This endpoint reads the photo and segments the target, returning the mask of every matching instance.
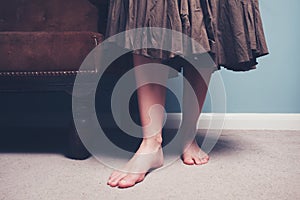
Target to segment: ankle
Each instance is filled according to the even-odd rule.
[[[145,138],[143,139],[142,144],[145,145],[157,146],[161,146],[163,140],[161,136],[153,136],[155,137]]]
[[[183,144],[183,149],[185,150],[189,148],[197,145],[198,147],[198,144],[195,139],[191,140],[186,140]]]

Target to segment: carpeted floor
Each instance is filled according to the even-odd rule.
[[[296,200],[300,198],[300,131],[233,131],[227,130],[223,131],[218,143],[210,154],[211,158],[208,164],[201,166],[186,166],[179,160],[175,161],[172,165],[150,173],[143,182],[132,188],[126,189],[111,188],[105,184],[112,170],[92,157],[82,161],[72,160],[63,156],[64,144],[59,138],[63,140],[64,136],[58,130],[34,130],[21,134],[16,132],[1,131],[2,138],[0,144],[0,200],[59,200],[91,200],[134,199],[143,200],[170,199],[197,200],[201,199],[214,200],[257,199],[261,200],[280,199]],[[40,133],[44,131],[53,133]]]

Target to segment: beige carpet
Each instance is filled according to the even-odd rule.
[[[205,199],[209,200],[262,199],[284,199],[295,200],[300,199],[300,131],[231,131],[225,130],[222,134],[214,150],[210,153],[211,159],[208,164],[201,166],[184,166],[179,159],[173,164],[163,169],[150,173],[143,182],[130,189],[123,189],[111,188],[106,185],[106,181],[112,170],[92,158],[82,161],[71,160],[65,157],[50,146],[55,144],[54,140],[39,138],[37,143],[31,143],[29,147],[19,148],[6,144],[9,140],[2,142],[3,147],[0,152],[0,200],[70,200],[87,200],[136,199],[140,200],[171,199],[183,199],[192,200]],[[15,138],[20,143],[28,141]]]

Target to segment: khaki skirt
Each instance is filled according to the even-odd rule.
[[[132,53],[143,55],[152,58],[158,58],[167,63],[171,60],[174,60],[168,63],[185,63],[175,59],[190,55],[195,56],[203,54],[203,50],[209,54],[215,63],[215,70],[221,69],[221,66],[234,71],[247,71],[256,68],[257,60],[258,57],[268,54],[268,50],[265,39],[262,22],[260,14],[258,0],[110,0],[107,25],[105,39],[127,30],[145,27],[157,27],[169,29],[185,34],[194,40],[187,45],[181,40],[172,40],[171,35],[163,32],[159,37],[149,34],[144,36],[142,34],[134,38],[134,42],[141,44],[146,40],[156,44],[157,48],[153,49],[135,49]],[[118,41],[118,45],[124,48],[133,49],[132,38],[124,37],[122,42]],[[173,44],[168,44],[172,49],[169,51],[162,50],[166,41]],[[179,64],[173,67],[179,71],[185,65]],[[197,44],[201,44],[201,49],[197,48]],[[179,57],[175,52],[181,52]]]

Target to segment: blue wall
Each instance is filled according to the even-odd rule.
[[[263,21],[266,38],[270,53],[269,55],[261,58],[258,61],[257,69],[247,72],[234,72],[224,69],[220,71],[225,86],[227,98],[227,113],[300,113],[300,63],[299,65],[300,57],[299,39],[300,35],[300,0],[290,0],[286,1],[278,0],[260,0],[260,8]],[[210,100],[208,95],[203,112],[210,112]],[[213,86],[216,75],[212,75],[214,76],[211,83]]]

